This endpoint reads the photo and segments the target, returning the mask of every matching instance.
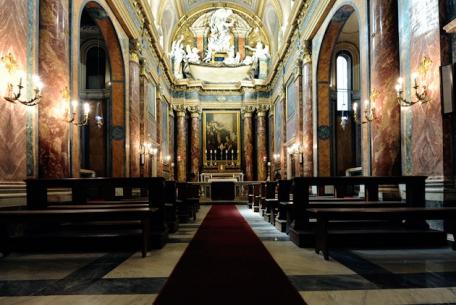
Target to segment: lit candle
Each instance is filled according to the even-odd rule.
[[[353,111],[356,113],[358,109],[358,103],[355,102],[353,105]]]
[[[73,111],[74,112],[76,112],[78,108],[78,102],[77,100],[73,100],[71,103]]]
[[[87,103],[84,103],[83,107],[84,111],[84,115],[88,115],[90,111],[90,104],[86,102]]]

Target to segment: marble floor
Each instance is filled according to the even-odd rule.
[[[456,253],[447,248],[438,249],[376,250],[332,250],[330,261],[325,261],[311,249],[300,249],[290,242],[287,235],[279,232],[259,215],[254,213],[245,206],[237,207],[273,257],[308,304],[337,305],[352,305],[365,304],[369,305],[428,304],[456,304]],[[178,232],[170,236],[170,241],[163,249],[151,251],[146,258],[141,258],[140,253],[127,252],[123,253],[36,253],[32,254],[16,253],[0,260],[0,304],[55,305],[55,304],[88,305],[152,304],[155,298],[194,235],[211,206],[201,206],[196,223],[182,224]]]

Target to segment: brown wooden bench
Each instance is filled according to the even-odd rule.
[[[167,216],[169,209],[165,204],[167,191],[165,192],[166,184],[164,178],[158,177],[134,177],[130,178],[124,177],[104,178],[75,178],[53,179],[26,179],[27,199],[27,209],[32,210],[46,210],[50,205],[62,211],[62,213],[71,208],[65,208],[65,205],[73,205],[73,209],[95,209],[91,206],[97,205],[101,208],[106,209],[130,208],[134,207],[138,208],[147,207],[159,209],[154,215],[151,225],[152,231],[152,243],[154,247],[161,248],[166,242],[168,238],[168,228],[169,220]],[[63,188],[71,189],[71,201],[55,203],[48,200],[48,189]],[[139,197],[133,197],[133,189],[139,189]],[[115,194],[118,189],[122,190],[121,195]]]
[[[102,209],[98,208],[88,209],[55,209],[33,210],[16,210],[0,211],[0,253],[9,254],[9,239],[7,225],[12,224],[52,223],[74,222],[81,223],[93,221],[130,221],[132,220],[141,222],[142,236],[141,252],[143,257],[145,257],[149,248],[151,239],[151,219],[159,212],[159,208],[141,207],[133,208],[114,208]]]
[[[351,220],[382,220],[387,219],[393,221],[404,221],[404,226],[415,226],[416,223],[420,223],[426,220],[452,220],[456,219],[456,208],[446,207],[448,208],[402,207],[385,207],[383,208],[308,208],[306,211],[310,217],[317,219],[317,224],[315,228],[315,250],[317,253],[322,252],[325,260],[329,259],[328,224],[329,221],[350,219]],[[455,232],[448,232],[453,234]]]
[[[297,177],[292,180],[293,198],[292,213],[294,218],[289,231],[291,240],[299,246],[303,246],[308,235],[307,232],[313,229],[310,225],[309,216],[307,209],[311,208],[310,194],[309,190],[311,186],[323,187],[329,185],[333,186],[337,189],[341,189],[348,186],[365,185],[365,191],[364,202],[371,202],[376,203],[379,199],[378,193],[380,185],[397,185],[401,184],[405,185],[406,191],[406,198],[403,204],[404,207],[425,207],[425,176],[389,176],[385,177],[373,176],[337,176],[333,177]],[[422,223],[424,226],[425,222],[423,219]]]

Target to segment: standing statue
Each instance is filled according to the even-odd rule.
[[[245,46],[245,48],[249,50],[254,52],[253,57],[249,58],[249,62],[251,61],[254,70],[255,76],[256,74],[259,79],[264,79],[267,77],[268,69],[268,65],[270,57],[269,49],[268,45],[263,47],[263,43],[259,41],[260,42],[257,42],[255,49],[249,46]],[[247,64],[246,59],[247,61],[247,56],[245,61],[244,59],[244,64]]]
[[[170,54],[170,58],[173,64],[173,73],[176,79],[181,79],[184,77],[183,72],[183,63],[186,56],[186,53],[183,48],[182,43],[184,37],[182,34],[181,36],[178,40],[173,42],[172,45]]]

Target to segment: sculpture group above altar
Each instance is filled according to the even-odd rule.
[[[198,17],[188,29],[187,36],[181,33],[172,43],[170,57],[173,67],[173,73],[176,79],[184,79],[184,78],[207,81],[217,81],[217,77],[211,77],[215,74],[222,73],[229,76],[225,78],[228,82],[238,80],[266,79],[271,56],[269,46],[262,43],[258,28],[254,29],[239,14],[235,14],[231,9],[219,8],[208,12]],[[246,43],[248,38],[253,38],[257,41],[254,48]],[[237,76],[230,79],[229,74]]]

